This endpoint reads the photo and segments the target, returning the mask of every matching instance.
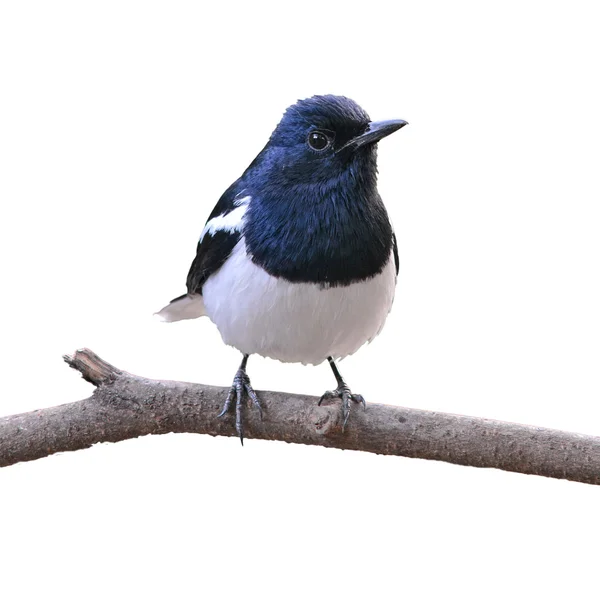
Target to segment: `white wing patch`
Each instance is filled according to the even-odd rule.
[[[234,204],[238,207],[233,210],[225,214],[220,215],[211,219],[206,225],[203,230],[200,237],[201,242],[206,234],[214,235],[218,231],[228,231],[226,232],[240,231],[243,223],[243,218],[247,210],[251,197],[246,195],[245,197],[234,200]]]

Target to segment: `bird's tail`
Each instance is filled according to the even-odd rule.
[[[171,322],[189,319],[193,319],[206,315],[202,295],[198,294],[185,294],[172,300],[170,303],[155,314],[159,319],[165,322]]]

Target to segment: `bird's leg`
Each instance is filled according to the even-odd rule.
[[[321,397],[318,403],[319,407],[323,401],[333,398],[340,398],[342,401],[342,417],[343,415],[342,431],[344,430],[350,414],[350,401],[362,404],[364,409],[366,409],[366,402],[362,395],[358,394],[352,394],[350,389],[340,374],[333,358],[328,356],[328,361],[336,379],[338,386],[335,391],[326,391]]]
[[[241,442],[243,446],[243,414],[242,410],[244,394],[246,394],[252,401],[255,407],[258,409],[261,420],[262,418],[262,407],[257,395],[251,386],[249,377],[246,372],[246,364],[250,355],[244,353],[242,362],[235,376],[222,410],[218,417],[224,416],[229,410],[235,397],[236,402],[235,407],[235,426]]]

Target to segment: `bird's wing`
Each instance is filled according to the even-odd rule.
[[[393,252],[395,264],[396,274],[397,276],[399,272],[399,257],[397,243],[395,233],[392,233],[393,243]]]
[[[240,239],[243,219],[250,197],[240,185],[238,180],[225,192],[215,206],[204,227],[197,246],[197,252],[189,271],[187,279],[187,293],[174,299],[156,314],[163,321],[170,322],[197,318],[206,314],[202,293],[202,288],[207,279],[223,265]]]
[[[246,194],[244,189],[240,190],[236,182],[223,195],[213,210],[206,223],[197,246],[197,252],[189,271],[187,279],[187,286],[188,294],[201,294],[203,286],[207,279],[223,265],[240,239],[243,218],[250,200],[250,196]]]
[[[202,288],[208,277],[217,271],[225,262],[242,235],[239,230],[218,230],[213,232],[207,232],[203,237],[198,244],[196,256],[191,265],[187,278],[187,288],[189,294],[202,294]]]

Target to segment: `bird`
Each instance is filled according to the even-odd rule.
[[[317,365],[328,360],[338,387],[323,394],[319,401],[340,399],[342,430],[346,427],[353,402],[367,407],[362,395],[353,393],[340,373],[336,363],[379,335],[392,306],[399,269],[398,248],[395,233],[377,188],[377,142],[408,124],[403,119],[372,121],[365,110],[347,96],[316,95],[289,106],[264,147],[238,179],[226,189],[211,212],[200,235],[195,256],[186,279],[187,291],[156,313],[161,320],[170,322],[207,316],[216,326],[224,343],[238,349],[243,356],[219,416],[228,414],[235,400],[235,428],[243,445],[245,404],[249,399],[262,417],[262,405],[246,371],[249,356],[254,354],[287,362]]]

